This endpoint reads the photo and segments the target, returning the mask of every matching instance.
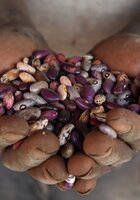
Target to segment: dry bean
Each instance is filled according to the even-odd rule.
[[[66,144],[62,146],[61,152],[61,156],[66,159],[70,158],[74,153],[75,149],[73,144],[69,142],[67,143]]]
[[[101,94],[99,94],[95,96],[94,99],[94,103],[98,105],[102,105],[106,100],[106,96]]]
[[[60,83],[63,85],[68,86],[72,86],[71,82],[67,76],[61,76],[60,79]]]
[[[63,103],[66,109],[67,109],[71,112],[75,111],[76,107],[76,103],[74,101],[70,100],[66,99],[68,100],[63,101]]]
[[[16,66],[19,71],[23,71],[27,72],[31,74],[34,74],[36,71],[36,69],[28,64],[22,62],[18,62]]]
[[[60,98],[58,94],[54,91],[50,89],[45,88],[47,89],[41,89],[40,93],[43,98],[48,102],[54,102],[59,101]]]
[[[64,126],[60,131],[58,137],[60,143],[60,147],[61,146],[67,143],[70,138],[70,134],[73,129],[74,129],[74,125],[72,124],[68,124]]]
[[[47,130],[51,132],[55,131],[54,130],[54,125],[49,122],[48,121],[48,125],[44,128]]]
[[[76,178],[75,176],[71,175],[69,175],[67,179],[66,178],[65,183],[66,187],[71,188],[72,188],[75,182]]]
[[[86,70],[81,70],[81,71],[80,75],[84,77],[84,78],[88,78],[89,76],[88,72],[84,71]]]
[[[105,111],[103,106],[97,106],[93,108],[92,109],[90,112],[90,117],[93,118],[95,117],[95,114],[102,113]]]
[[[75,101],[78,108],[82,110],[88,110],[90,107],[90,105],[88,101],[83,98],[80,97],[75,100]]]
[[[22,117],[26,120],[28,121],[29,120],[35,120],[39,119],[39,118],[41,115],[41,110],[38,108],[34,107],[30,107],[28,108],[27,108],[23,110],[17,112],[16,114],[21,117]]]
[[[19,72],[19,70],[17,69],[12,69],[10,70],[1,76],[3,77],[0,78],[0,82],[3,83],[7,83],[14,80],[18,78]]]
[[[103,74],[103,78],[106,79],[110,79],[114,82],[116,82],[116,78],[112,73],[108,71],[105,71],[101,74]]]
[[[68,91],[67,90],[68,94],[68,98],[71,100],[74,100],[78,98],[79,96],[80,98],[80,95],[76,88],[72,86],[67,87]]]
[[[36,81],[34,77],[30,74],[26,72],[21,72],[19,75],[19,77],[22,81],[26,83],[28,82],[32,83],[30,82],[35,82]]]
[[[59,82],[57,81],[51,81],[49,87],[51,89],[55,91],[57,91],[58,85],[59,87]]]
[[[64,101],[67,97],[67,89],[66,85],[62,84],[60,86],[59,84],[57,91],[59,95],[61,101]]]
[[[113,139],[117,138],[117,134],[116,131],[109,126],[105,124],[100,124],[99,126],[99,130],[105,134],[113,138]]]
[[[66,110],[62,110],[59,112],[58,119],[59,121],[63,123],[68,123],[70,119],[71,115],[69,111],[65,109]]]
[[[48,88],[48,83],[45,81],[37,81],[39,82],[32,83],[30,86],[30,92],[37,94],[42,90],[40,89],[47,88]]]
[[[22,110],[28,107],[34,106],[36,102],[33,100],[30,99],[26,100],[22,100],[18,102],[15,103],[13,107],[14,111],[17,111]]]
[[[41,113],[41,117],[39,118],[44,119],[49,119],[47,120],[51,121],[57,118],[58,116],[58,112],[53,110],[46,110],[48,111],[44,111]]]
[[[14,103],[14,96],[12,92],[7,92],[4,97],[3,100],[3,104],[8,110],[12,108]]]
[[[49,67],[48,71],[46,73],[47,77],[51,80],[56,80],[59,74],[59,73],[56,69],[55,67]]]
[[[34,123],[30,125],[30,132],[33,132],[37,130],[41,130],[45,128],[46,126],[47,128],[48,123],[48,119],[42,119],[44,120],[41,119],[34,122]]]
[[[94,65],[91,67],[91,71],[92,71],[95,70],[93,71],[103,72],[109,69],[108,68],[106,65],[102,64],[96,64],[98,65]]]
[[[79,121],[81,121],[83,123],[88,123],[90,114],[89,110],[87,110],[83,112],[80,116]]]
[[[37,105],[41,105],[46,104],[46,102],[43,98],[36,94],[29,92],[27,92],[23,94],[23,98],[26,99],[30,99],[36,102],[34,103]]]

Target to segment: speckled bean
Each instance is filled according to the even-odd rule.
[[[27,92],[23,94],[23,98],[25,99],[29,99],[34,100],[36,105],[41,105],[46,104],[46,102],[43,98],[36,94],[29,92]]]
[[[72,86],[71,82],[67,76],[61,76],[60,79],[60,83],[63,85],[68,86]]]
[[[30,132],[33,132],[37,130],[43,130],[48,124],[48,119],[42,119],[44,120],[41,119],[34,122],[34,123],[30,125]]]
[[[60,131],[58,137],[60,143],[60,147],[61,146],[67,143],[70,138],[70,134],[73,129],[74,129],[74,125],[72,124],[68,124],[64,126]]]
[[[48,88],[48,83],[45,81],[37,81],[39,82],[32,83],[30,86],[30,92],[37,94],[39,93],[41,89],[46,88]]]
[[[34,105],[35,105],[36,102],[33,100],[30,99],[26,100],[22,100],[18,102],[15,103],[13,107],[14,110],[17,111],[25,109],[25,108],[30,107]]]
[[[35,107],[31,107],[27,108],[23,110],[16,112],[17,115],[24,118],[24,119],[28,121],[29,120],[35,120],[39,119],[39,118],[41,115],[41,110],[39,108]]]
[[[26,83],[28,82],[32,83],[30,82],[35,82],[36,81],[34,77],[30,74],[26,72],[21,72],[19,75],[19,77],[22,81]]]
[[[19,71],[25,71],[31,74],[34,74],[36,71],[36,69],[30,65],[22,62],[18,62],[16,66]]]

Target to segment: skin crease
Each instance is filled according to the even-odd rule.
[[[15,166],[14,170],[23,171],[29,168],[28,173],[33,177],[39,181],[55,184],[59,182],[59,187],[65,190],[63,183],[68,174],[67,173],[72,171],[71,165],[66,167],[64,160],[56,156],[51,157],[44,162],[45,152],[46,151],[44,142],[39,132],[30,138],[24,140],[21,146],[15,152],[9,148],[5,150],[3,148],[3,162],[10,163],[10,159],[8,159],[9,153],[10,152],[14,158],[10,167]],[[14,64],[23,57],[31,55],[34,50],[41,48],[48,48],[44,41],[32,25],[24,23],[29,16],[24,16],[22,6],[20,6],[20,10],[16,14],[21,20],[16,21],[13,17],[11,22],[7,21],[3,22],[0,27],[0,67],[0,74],[7,70],[14,67]],[[121,70],[125,72],[130,76],[134,77],[140,73],[139,63],[140,51],[140,39],[137,32],[129,30],[129,34],[124,32],[111,37],[96,45],[96,47],[91,51],[95,56],[97,58],[109,65],[112,70]],[[94,155],[98,163],[100,163],[104,156],[108,156],[109,159],[113,159],[113,152],[109,151],[111,149],[106,149],[105,155],[101,155],[97,159],[97,153],[102,153],[108,144],[110,145],[110,140],[107,140],[103,148],[96,152],[96,148],[92,153],[92,146],[87,150],[89,136],[86,136],[84,144],[84,150],[87,155],[83,155],[77,156],[77,160],[76,173],[81,175],[81,164],[80,160],[88,159],[88,163],[84,165],[85,167],[82,172],[84,172],[85,176],[77,180],[73,188],[80,193],[86,193],[92,190],[95,186],[96,182],[95,180],[96,168],[95,169],[94,178],[87,179],[86,174],[89,170],[90,163],[94,164],[94,168],[96,165],[94,159]],[[126,120],[129,114],[124,110],[114,111],[109,113],[108,124],[117,130],[121,136],[121,140],[124,141],[124,148],[121,141],[121,152],[127,154],[126,148],[130,147],[127,151],[131,152],[135,144],[137,144],[136,151],[140,145],[137,141],[139,137],[135,140],[131,142],[130,146],[127,146],[128,140],[130,134],[137,135],[138,131],[140,127],[134,125],[140,121],[139,116],[133,116],[133,127],[125,132],[124,130],[118,130],[119,123],[114,120],[114,116],[119,118],[123,117],[127,128],[130,127],[129,119],[126,123]],[[20,121],[23,127],[22,132],[19,128],[19,133],[13,131],[12,134],[8,129],[7,132],[8,138],[6,145],[1,147],[4,148],[16,142],[20,139],[26,138],[29,133],[28,127],[26,123],[22,121]],[[49,152],[54,152],[58,150],[58,143],[57,138],[51,139],[53,149],[49,149]],[[30,163],[24,163],[24,159],[21,159],[25,152],[28,152],[28,156],[31,158]],[[34,164],[40,155],[43,159],[39,165],[34,168],[29,169]],[[0,18],[2,20],[7,19],[6,12],[2,12]],[[8,4],[8,0],[5,10],[11,10],[11,4]],[[2,138],[2,132],[0,132],[0,144],[3,145]],[[17,118],[16,123],[14,122],[13,127],[15,127],[19,122]],[[116,144],[115,149],[115,154],[117,150],[120,154],[120,152]],[[22,155],[20,159],[20,165],[17,159],[20,154]],[[120,159],[118,163],[121,163],[126,159],[123,156],[123,160]],[[29,149],[33,150],[31,154],[34,155],[30,157],[30,153]],[[104,145],[104,137],[100,139]],[[114,147],[113,145],[117,142],[111,142],[112,148]],[[14,12],[16,9],[16,3],[13,8]],[[18,169],[22,162],[22,169]],[[54,167],[58,165],[59,166],[58,170]],[[47,182],[46,178],[50,179],[50,182]],[[1,129],[4,125],[0,123]],[[90,141],[94,138],[90,135],[91,139]],[[35,152],[34,150],[35,146],[37,148]],[[106,165],[102,162],[103,167]],[[21,17],[19,13],[23,13]],[[46,134],[44,138],[48,138]],[[130,152],[130,160],[132,155]],[[129,118],[131,122],[131,116]],[[31,144],[35,144],[31,147]],[[11,123],[10,118],[8,119]],[[10,5],[8,9],[6,8]],[[39,156],[36,155],[37,152]]]

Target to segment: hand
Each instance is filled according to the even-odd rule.
[[[52,133],[47,132],[44,136],[41,131],[37,131],[29,137],[27,137],[29,134],[29,126],[25,120],[16,116],[0,116],[0,150],[2,155],[2,161],[6,167],[16,171],[29,171],[27,172],[36,179],[44,183],[53,184],[57,183],[66,179],[67,178],[67,174],[63,159],[56,154],[59,149],[59,142],[57,137]],[[0,50],[0,73],[13,67],[15,63],[23,57],[31,55],[33,51],[37,49],[42,48],[42,46],[33,41],[30,37],[25,36],[24,34],[16,33],[8,31],[2,31],[0,34],[0,41],[1,45]],[[22,144],[18,148],[14,149],[10,145],[14,144],[20,140],[23,140]]]
[[[77,191],[81,193],[86,193],[90,191],[95,187],[95,183],[97,178],[113,169],[113,168],[121,165],[126,162],[130,161],[135,154],[140,148],[140,117],[138,114],[131,112],[126,109],[118,109],[112,110],[107,114],[107,122],[112,128],[116,130],[118,137],[117,139],[113,139],[110,137],[101,133],[100,131],[95,131],[88,134],[85,139],[83,147],[85,154],[77,153],[69,159],[68,164],[68,173],[77,176],[78,178],[74,186]],[[95,57],[95,58],[99,59],[109,66],[111,70],[115,70],[122,71],[126,73],[130,76],[134,77],[140,73],[140,36],[131,34],[118,34],[101,42],[91,51]],[[59,183],[59,187],[65,190],[66,188],[63,183]]]

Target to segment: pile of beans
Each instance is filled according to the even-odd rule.
[[[43,134],[45,134],[45,130],[49,130],[58,136],[61,148],[60,153],[66,160],[73,155],[76,150],[82,151],[82,145],[84,136],[94,128],[97,127],[104,133],[116,139],[117,135],[112,128],[105,124],[107,112],[112,109],[123,107],[140,114],[140,77],[132,79],[122,72],[116,71],[109,71],[109,68],[99,60],[95,60],[93,56],[89,54],[82,57],[77,56],[69,58],[67,58],[62,54],[52,54],[45,50],[41,50],[33,53],[33,54],[30,58],[25,57],[22,61],[17,63],[15,68],[10,70],[1,76],[0,81],[0,115],[11,115],[16,114],[28,121],[31,132],[44,129]],[[70,186],[74,183],[75,177],[70,176],[67,182]]]

